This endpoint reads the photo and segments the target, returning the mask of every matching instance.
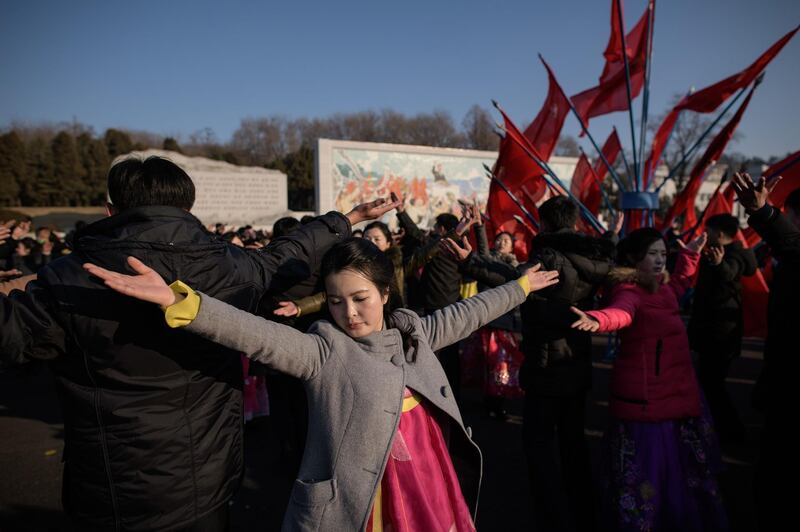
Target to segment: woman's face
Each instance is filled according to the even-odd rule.
[[[376,285],[358,272],[350,270],[344,270],[330,274],[325,278],[328,308],[335,323],[351,337],[356,338],[365,336],[383,329],[383,306],[388,300],[388,294],[381,294]]]
[[[500,253],[509,254],[513,252],[513,242],[510,236],[506,234],[501,234],[496,237],[494,242],[495,250]]]
[[[663,240],[659,240],[650,245],[644,258],[637,263],[636,266],[639,271],[643,273],[654,274],[660,274],[664,272],[666,264],[667,250]]]
[[[381,251],[385,251],[391,246],[391,242],[387,240],[385,235],[383,231],[377,228],[372,228],[365,232],[364,237],[365,239],[369,240],[378,247]]]

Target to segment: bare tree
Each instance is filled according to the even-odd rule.
[[[485,150],[497,150],[499,138],[494,132],[494,127],[491,114],[484,108],[475,104],[467,112],[462,122],[462,127],[466,143],[466,147],[474,149]]]

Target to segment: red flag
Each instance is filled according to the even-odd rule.
[[[747,68],[712,85],[685,97],[677,104],[664,120],[656,133],[646,165],[644,175],[645,185],[647,185],[660,159],[669,136],[676,123],[680,111],[687,110],[703,113],[711,113],[735,92],[745,87],[755,80],[800,28],[799,25],[776,42],[760,56]]]
[[[622,42],[618,11],[622,9],[620,0],[612,0],[612,32],[605,52],[606,62],[597,86],[593,87],[571,97],[571,101],[584,124],[588,127],[589,118],[628,109],[625,65],[621,49]],[[640,19],[634,27],[625,37],[631,86],[631,99],[637,97],[643,87],[648,53],[648,39],[651,9],[654,7],[652,1]]]
[[[566,117],[570,109],[568,100],[558,85],[552,72],[546,62],[545,67],[547,71],[549,86],[547,96],[540,111],[535,118],[524,131],[524,135],[528,140],[538,151],[543,161],[547,162],[555,148]]]
[[[573,174],[570,189],[571,193],[582,203],[586,206],[589,211],[596,216],[598,214],[601,200],[600,184],[596,174],[585,154],[581,154]]]
[[[515,239],[514,253],[521,262],[527,260],[527,247],[534,230],[525,224],[519,222],[513,217],[517,215],[526,220],[524,213],[495,180],[492,180],[490,187],[486,210],[489,219],[486,223],[487,235],[492,240],[500,231],[507,231],[513,235]],[[524,200],[515,194],[521,202]]]
[[[782,176],[781,180],[772,191],[769,196],[770,203],[779,209],[783,209],[786,198],[791,192],[800,187],[800,151],[798,151],[771,166],[763,175],[770,177],[778,175]]]
[[[752,97],[755,87],[752,87],[746,98],[730,121],[723,127],[709,145],[703,155],[697,162],[691,171],[689,180],[683,190],[675,196],[669,210],[662,223],[662,229],[670,226],[675,218],[685,211],[683,229],[692,228],[697,222],[694,206],[696,197],[708,167],[713,162],[718,160],[724,151]]]
[[[704,211],[702,218],[692,232],[686,234],[683,241],[687,241],[696,236],[702,234],[705,230],[706,221],[711,217],[720,214],[732,214],[733,209],[732,202],[733,187],[729,186],[729,181],[719,186],[710,199]]]
[[[601,151],[609,164],[613,166],[622,150],[621,143],[615,128],[614,128],[604,144]],[[594,168],[595,173],[599,182],[602,183],[605,179],[609,171],[607,167],[601,158],[598,158],[595,163]]]

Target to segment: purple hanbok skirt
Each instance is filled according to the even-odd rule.
[[[609,458],[607,465],[603,519],[608,530],[654,532],[679,531],[685,532],[726,531],[729,527],[716,476],[722,469],[721,455],[711,419],[705,407],[703,416],[658,422],[644,422],[626,421],[612,418],[607,435]]]

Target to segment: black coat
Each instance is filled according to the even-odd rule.
[[[702,353],[715,352],[738,355],[741,348],[741,339],[743,332],[742,299],[741,292],[741,278],[753,275],[757,268],[756,258],[752,250],[743,247],[742,242],[736,241],[724,247],[725,253],[720,265],[715,265],[705,257],[701,261],[694,296],[691,317],[688,328],[688,332],[692,349]]]
[[[27,358],[51,358],[62,406],[65,428],[64,503],[78,530],[109,529],[140,531],[164,530],[189,526],[199,517],[228,503],[240,483],[243,469],[242,432],[242,368],[239,355],[189,333],[167,327],[161,309],[118,294],[88,275],[80,265],[88,261],[116,271],[130,271],[124,260],[128,254],[138,257],[169,281],[182,280],[194,288],[245,310],[254,311],[277,270],[308,260],[313,262],[342,236],[349,236],[350,228],[345,217],[332,213],[257,252],[223,243],[190,214],[173,207],[148,207],[129,210],[87,226],[77,237],[74,252],[47,265],[25,291],[0,298],[3,326],[0,348],[3,363],[18,363]]]
[[[770,206],[766,206],[750,216],[748,222],[769,246],[773,256],[777,261],[770,289],[768,308],[768,335],[766,341],[763,367],[754,392],[754,402],[758,408],[768,411],[784,407],[793,416],[797,399],[796,384],[800,368],[798,361],[798,335],[800,319],[800,229],[796,227],[778,210]]]
[[[407,245],[416,248],[412,253],[420,254],[426,256],[421,261],[425,264],[419,283],[415,283],[414,290],[418,290],[419,300],[410,302],[411,306],[417,305],[427,312],[437,310],[457,302],[460,298],[460,287],[462,280],[458,262],[447,254],[438,252],[439,236],[426,237],[406,213],[398,213],[398,220],[406,235]],[[459,239],[453,235],[448,235],[457,241]]]
[[[521,308],[523,337],[522,346],[525,358],[521,374],[521,383],[526,392],[552,396],[566,396],[588,389],[591,384],[591,334],[571,329],[570,325],[578,318],[570,309],[571,305],[585,310],[593,308],[593,299],[598,287],[603,284],[610,269],[615,250],[615,244],[613,238],[596,238],[565,230],[552,233],[543,233],[534,238],[529,262],[533,264],[541,262],[543,270],[555,270],[559,272],[558,284],[530,294]]]

